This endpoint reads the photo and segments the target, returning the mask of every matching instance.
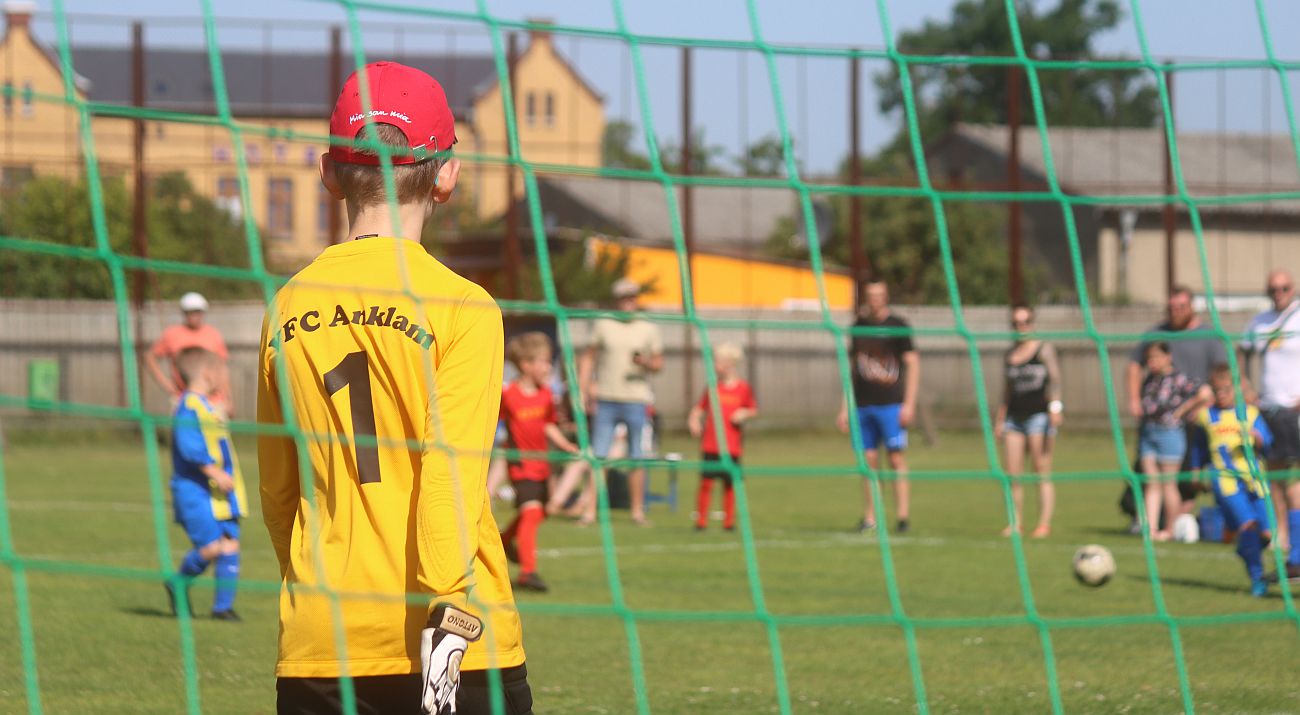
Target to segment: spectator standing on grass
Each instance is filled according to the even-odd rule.
[[[1170,344],[1162,341],[1147,344],[1145,356],[1146,375],[1142,385],[1142,399],[1143,414],[1138,444],[1141,469],[1147,480],[1144,501],[1149,536],[1156,541],[1168,541],[1183,500],[1178,490],[1176,477],[1188,450],[1187,419],[1202,404],[1196,395],[1203,386],[1178,369],[1172,360]],[[1162,504],[1166,528],[1159,529]]]
[[[1055,502],[1054,486],[1051,481],[1052,448],[1056,433],[1063,419],[1063,405],[1060,398],[1060,370],[1056,351],[1052,345],[1032,336],[1035,313],[1028,305],[1015,305],[1011,312],[1011,325],[1018,338],[1004,358],[1004,398],[994,423],[995,435],[1004,443],[1006,472],[1011,477],[1014,514],[1013,522],[1004,529],[1003,535],[1008,536],[1021,530],[1024,497],[1024,488],[1020,480],[1023,470],[1026,448],[1030,455],[1033,468],[1039,479],[1040,512],[1037,525],[1032,533],[1033,538],[1044,538],[1050,535]]]
[[[1247,358],[1252,355],[1259,355],[1259,407],[1274,439],[1268,458],[1269,472],[1280,472],[1300,461],[1300,302],[1297,298],[1293,276],[1286,270],[1272,270],[1267,277],[1266,290],[1273,306],[1254,317],[1248,326],[1240,347]],[[1279,545],[1290,544],[1286,569],[1289,578],[1300,578],[1300,480],[1282,478],[1271,482],[1274,505],[1277,512],[1277,538]]]
[[[906,533],[909,528],[910,490],[906,457],[907,429],[914,419],[920,376],[920,362],[907,321],[890,311],[888,286],[882,281],[870,281],[864,285],[865,306],[852,327],[890,330],[886,333],[851,335],[849,347],[852,372],[852,386],[860,430],[860,447],[872,472],[879,470],[879,448],[884,445],[894,477],[896,504],[897,533]],[[857,529],[864,533],[876,528],[871,480],[863,480],[864,512]],[[845,395],[836,422],[842,432],[849,432],[848,399]]]
[[[201,348],[217,355],[220,359],[221,367],[215,388],[210,401],[219,414],[229,417],[233,412],[230,391],[228,366],[229,354],[226,344],[220,332],[205,320],[209,305],[205,297],[196,292],[187,292],[180,298],[179,305],[182,315],[182,322],[167,327],[145,356],[145,366],[154,379],[171,397],[173,407],[186,388],[176,364],[176,359],[183,350],[194,347]],[[169,362],[170,374],[165,373],[159,361],[165,359]]]
[[[628,435],[628,459],[635,463],[643,458],[642,436],[652,400],[649,378],[663,368],[663,343],[658,326],[638,316],[641,285],[623,277],[613,284],[612,294],[619,317],[597,319],[593,326],[590,342],[579,358],[578,366],[580,393],[592,420],[592,446],[595,457],[606,460],[613,443],[617,424],[624,424]],[[631,519],[636,525],[647,525],[644,507],[645,467],[636,465],[628,473]]]
[[[1142,400],[1142,387],[1144,379],[1144,364],[1148,345],[1152,342],[1163,341],[1168,343],[1174,367],[1198,384],[1206,384],[1213,366],[1226,362],[1227,357],[1225,345],[1209,326],[1205,325],[1194,309],[1192,292],[1188,287],[1179,285],[1172,288],[1167,301],[1165,320],[1151,328],[1147,333],[1164,333],[1168,335],[1148,335],[1131,351],[1125,379],[1127,403],[1130,415],[1139,421],[1139,432],[1144,415]],[[1205,430],[1196,423],[1188,423],[1185,428],[1187,435],[1187,448],[1179,471],[1196,475],[1210,464]],[[1182,511],[1188,514],[1193,507],[1198,488],[1194,481],[1178,480],[1178,490],[1183,501]],[[1140,533],[1135,518],[1132,533]]]

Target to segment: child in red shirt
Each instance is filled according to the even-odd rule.
[[[557,425],[553,395],[548,386],[552,367],[552,346],[549,338],[541,332],[530,332],[513,337],[506,344],[506,355],[519,371],[519,376],[502,391],[500,414],[508,433],[508,447],[519,452],[509,460],[508,473],[515,492],[517,516],[501,536],[508,560],[520,564],[519,576],[512,582],[516,588],[541,592],[549,590],[536,571],[536,536],[539,525],[544,520],[548,481],[551,475],[551,466],[546,457],[549,441],[565,452],[578,453],[578,447],[567,439]]]
[[[742,424],[758,415],[758,411],[751,386],[737,375],[737,366],[743,358],[743,349],[736,343],[721,343],[714,351],[718,393],[726,440],[726,453],[739,465],[742,451]],[[735,512],[734,489],[731,473],[722,469],[702,471],[697,500],[696,531],[706,529],[714,479],[723,481],[724,529],[732,532],[735,527]],[[704,394],[688,415],[688,425],[692,435],[701,439],[702,459],[707,462],[718,460],[721,453],[707,388]]]

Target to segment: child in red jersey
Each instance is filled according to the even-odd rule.
[[[520,565],[519,576],[512,582],[516,588],[541,592],[547,591],[547,586],[536,572],[536,536],[539,525],[545,518],[548,479],[551,475],[551,465],[546,456],[549,441],[566,452],[577,453],[578,447],[565,437],[557,425],[553,395],[548,386],[552,367],[552,346],[549,338],[541,332],[530,332],[513,337],[506,344],[506,355],[519,371],[519,376],[502,391],[500,412],[508,433],[508,447],[519,452],[509,460],[508,473],[514,489],[518,515],[501,536],[508,559]]]
[[[714,351],[718,393],[726,440],[726,449],[732,460],[739,464],[742,451],[742,424],[758,415],[758,411],[751,386],[737,375],[737,366],[743,358],[743,349],[736,343],[721,343]],[[714,479],[723,482],[724,530],[733,531],[735,527],[734,487],[731,473],[719,468],[714,470],[703,470],[697,498],[697,517],[695,525],[697,531],[706,529]],[[718,460],[723,451],[719,449],[718,436],[707,390],[689,414],[688,425],[692,435],[701,439],[702,459],[707,462]]]

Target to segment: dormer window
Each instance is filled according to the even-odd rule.
[[[545,124],[548,127],[553,127],[555,124],[555,103],[554,94],[551,92],[547,92],[545,98],[545,112],[544,110]]]
[[[525,110],[526,125],[530,126],[535,126],[537,113],[536,100],[536,96],[534,92],[530,92],[526,93]]]

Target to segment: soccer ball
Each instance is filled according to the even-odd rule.
[[[1115,572],[1116,566],[1113,556],[1107,548],[1094,544],[1081,547],[1073,556],[1073,567],[1075,575],[1079,582],[1089,587],[1099,587],[1108,582]]]
[[[1190,514],[1182,514],[1175,519],[1172,532],[1174,540],[1181,543],[1197,543],[1200,537],[1199,526],[1196,517]]]

